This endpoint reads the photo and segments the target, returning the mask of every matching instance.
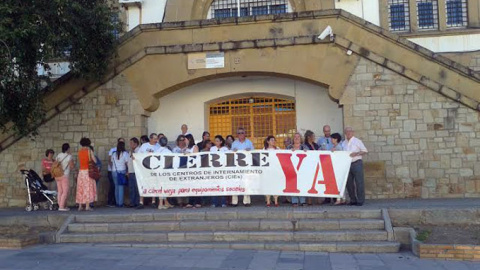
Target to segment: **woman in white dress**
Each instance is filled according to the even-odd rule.
[[[276,145],[276,140],[274,136],[270,135],[264,141],[264,150],[272,151],[279,150],[279,149]],[[265,196],[266,200],[266,207],[270,207],[271,205],[271,195],[267,195]],[[278,201],[278,196],[273,196],[274,200],[274,204],[276,208],[277,207],[279,206]]]
[[[216,135],[214,140],[214,144],[215,145],[210,148],[210,152],[230,152],[230,150],[225,145],[225,139],[220,135]],[[211,207],[226,207],[227,205],[227,201],[225,196],[215,196],[211,199],[212,203]]]
[[[187,154],[194,153],[198,153],[199,151],[198,147],[195,143],[194,136],[190,134],[186,134],[188,135],[185,135],[185,141],[186,147],[184,153]],[[189,197],[189,202],[186,206],[186,208],[201,208],[202,204],[201,206],[202,197],[201,197],[195,196],[197,197]]]

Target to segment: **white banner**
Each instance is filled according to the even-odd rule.
[[[280,150],[276,151],[241,151],[228,153],[214,152],[216,153],[205,152],[190,154],[159,154],[155,153],[141,154],[134,154],[134,166],[140,195],[146,197],[171,197],[204,196],[247,195],[270,195],[320,197],[329,197],[338,198],[343,196],[351,163],[350,152],[310,151],[297,151]]]

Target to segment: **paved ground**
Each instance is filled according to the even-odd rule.
[[[480,208],[480,198],[461,198],[459,199],[399,199],[377,200],[367,200],[365,204],[361,207],[353,206],[332,206],[318,205],[303,207],[299,207],[296,209],[319,209],[323,210],[330,209],[380,209],[384,208],[401,209],[426,209],[445,208],[449,209],[468,208]],[[69,215],[77,211],[73,207],[71,212],[63,212],[43,210],[32,212],[27,212],[22,208],[0,208],[0,217],[8,217],[21,215],[32,216],[42,216],[46,214],[65,215]],[[97,214],[100,212],[101,214],[118,213],[140,213],[143,211],[152,211],[152,207],[145,207],[145,209],[139,210],[128,208],[117,208],[97,207],[93,212],[82,212],[82,214]],[[248,208],[239,205],[237,208],[228,207],[227,209],[234,209],[242,211],[256,211],[256,209],[265,209],[264,205],[260,202],[256,202],[252,207]],[[288,204],[281,204],[279,209],[292,209],[292,206]],[[217,208],[213,209],[207,206],[202,209],[210,209],[214,211],[221,211],[226,209],[224,208]],[[187,209],[175,208],[176,211],[192,211],[191,209]],[[271,208],[272,210],[277,208]]]
[[[351,254],[329,253],[264,251],[244,250],[228,250],[158,249],[120,248],[86,245],[50,245],[46,246],[38,246],[17,251],[9,250],[0,250],[0,270],[8,270],[49,270],[53,269],[70,270],[92,270],[101,269],[118,270],[143,269],[150,270],[155,269],[170,270],[191,269],[197,270],[212,269],[253,269],[266,270],[270,269],[341,270],[443,270],[447,269],[458,270],[480,270],[480,262],[471,262],[449,261],[419,259],[410,253],[386,254]]]

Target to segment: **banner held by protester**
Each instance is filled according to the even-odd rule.
[[[292,196],[325,197],[340,198],[344,193],[351,162],[350,152],[342,151],[338,152],[322,151],[294,151],[282,150],[274,151],[245,151],[225,153],[217,153],[203,152],[185,155],[181,154],[172,154],[138,153],[134,154],[134,167],[138,183],[140,195],[146,197],[171,197],[204,196],[247,195],[269,195]]]

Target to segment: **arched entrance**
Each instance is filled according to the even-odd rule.
[[[253,143],[256,149],[263,149],[263,141],[267,136],[272,135],[276,137],[278,145],[283,148],[284,139],[291,136],[297,131],[296,120],[296,108],[294,100],[280,98],[269,96],[247,96],[247,97],[227,99],[221,102],[210,104],[208,120],[209,124],[209,130],[211,134],[219,134],[225,137],[230,134],[235,135],[237,129],[241,127],[245,128],[247,136]]]
[[[186,123],[197,141],[201,140],[202,131],[209,131],[212,137],[218,134],[225,136],[231,134],[236,137],[236,130],[240,125],[247,129],[247,137],[253,141],[256,147],[261,148],[265,137],[269,135],[276,135],[278,142],[278,146],[283,148],[284,138],[289,137],[297,131],[303,134],[307,130],[312,130],[318,136],[322,135],[322,126],[327,124],[332,126],[332,131],[339,132],[343,129],[343,108],[330,98],[327,88],[302,81],[277,77],[263,76],[248,76],[244,77],[232,77],[206,81],[184,87],[159,98],[159,106],[157,110],[151,113],[148,119],[148,132],[163,133],[173,142],[180,132],[180,126]]]

